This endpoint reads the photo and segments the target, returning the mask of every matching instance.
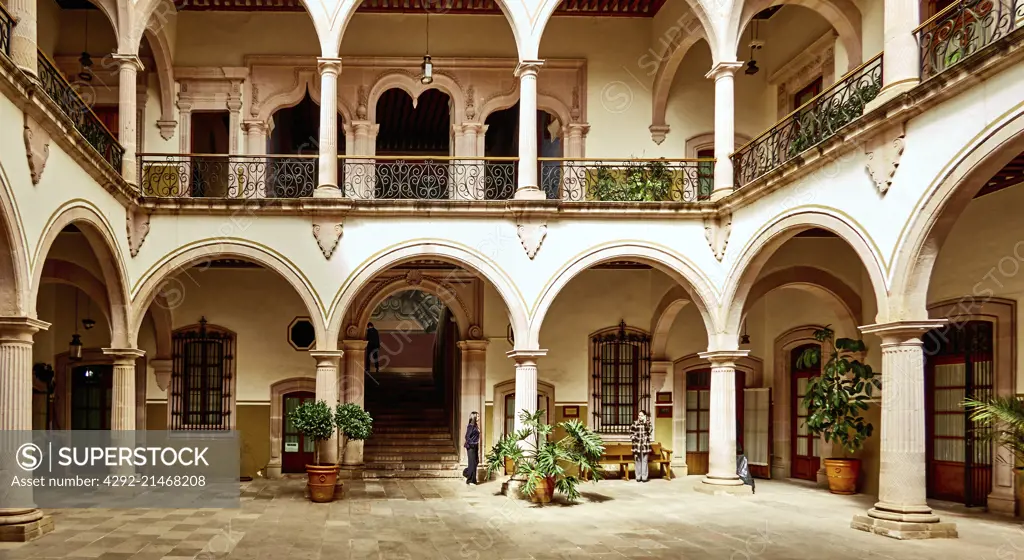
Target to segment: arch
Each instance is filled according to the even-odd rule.
[[[161,258],[143,274],[133,291],[132,304],[133,313],[131,319],[133,344],[137,343],[137,334],[147,311],[158,296],[164,297],[167,310],[174,307],[184,296],[185,285],[174,277],[175,273],[195,264],[216,258],[227,257],[240,258],[260,265],[277,273],[292,285],[306,306],[310,319],[314,326],[317,348],[331,350],[336,349],[336,339],[332,342],[326,335],[323,306],[314,289],[299,267],[283,256],[266,247],[247,240],[226,238],[204,240],[181,247]]]
[[[282,474],[282,426],[284,417],[283,404],[283,399],[286,394],[300,391],[316,393],[316,379],[311,377],[293,377],[273,383],[270,387],[270,459],[267,466],[267,478],[280,478]]]
[[[684,288],[690,299],[697,305],[707,329],[709,341],[718,333],[718,327],[711,311],[717,307],[718,301],[709,281],[698,268],[683,256],[651,243],[636,241],[630,241],[594,247],[575,260],[563,266],[542,290],[534,307],[530,323],[528,348],[539,348],[539,335],[546,314],[555,299],[569,282],[583,271],[602,263],[615,260],[633,260],[647,264],[664,272]]]
[[[319,105],[321,104],[320,89],[318,81],[320,76],[313,70],[296,70],[295,78],[289,89],[273,93],[259,104],[259,114],[256,119],[267,123],[277,111],[298,105],[308,93],[311,99]],[[340,92],[337,96],[337,110],[346,125],[352,122],[352,113]]]
[[[111,319],[111,307],[104,283],[82,266],[74,263],[58,259],[45,259],[41,279],[42,284],[52,283],[73,286],[84,293],[100,307],[102,313],[109,323]]]
[[[153,56],[160,95],[161,121],[174,121],[176,117],[174,106],[175,95],[174,90],[175,85],[173,63],[170,46],[166,34],[166,30],[162,27],[148,27],[144,33]]]
[[[335,346],[341,333],[343,321],[352,303],[369,282],[380,273],[404,262],[419,259],[439,259],[451,262],[467,269],[485,279],[496,289],[506,305],[516,342],[514,350],[529,349],[525,344],[528,339],[529,325],[525,302],[511,277],[495,263],[477,251],[450,241],[435,239],[420,239],[407,241],[387,248],[359,264],[342,285],[331,303],[327,331],[327,340]]]
[[[66,226],[74,224],[84,235],[99,264],[107,297],[111,332],[111,343],[113,348],[134,348],[135,335],[130,331],[130,299],[128,295],[126,266],[113,229],[104,216],[91,204],[82,200],[73,200],[58,209],[45,226],[33,259],[34,269],[30,300],[34,308],[38,303],[38,294],[42,279],[46,259],[57,237]]]
[[[881,257],[877,248],[866,232],[849,224],[845,219],[824,208],[803,208],[794,209],[781,215],[761,228],[742,249],[739,257],[733,265],[726,279],[723,301],[727,302],[726,315],[722,319],[726,333],[738,334],[747,299],[764,266],[780,247],[802,231],[817,228],[828,230],[842,239],[856,252],[870,279],[877,303],[877,307],[880,317],[886,308],[888,297]]]
[[[28,316],[35,317],[35,304],[26,302],[30,289],[29,271],[27,241],[22,227],[15,196],[11,192],[6,171],[0,161],[0,316]]]
[[[1015,108],[987,127],[958,152],[959,156],[942,170],[927,189],[910,214],[910,218],[894,248],[895,262],[889,312],[891,321],[927,318],[927,292],[939,251],[959,217],[976,195],[994,175],[1019,154],[1024,153],[1024,105]],[[966,298],[986,298],[985,292],[965,295]]]
[[[857,292],[839,278],[824,270],[810,266],[794,266],[770,273],[760,278],[753,286],[748,294],[743,312],[744,317],[752,304],[762,297],[778,289],[789,287],[800,289],[822,297],[834,305],[834,311],[837,317],[846,317],[849,321],[849,333],[853,335],[863,320],[861,298]]]
[[[445,73],[440,71],[435,71],[433,83],[426,85],[410,72],[405,70],[393,70],[382,74],[370,88],[367,103],[368,119],[372,122],[377,123],[377,105],[380,98],[385,92],[391,89],[399,89],[406,92],[412,99],[413,107],[416,107],[419,96],[427,90],[438,90],[448,95],[451,105],[451,114],[452,122],[461,123],[465,121],[465,99],[461,88],[457,82]]]
[[[406,291],[419,290],[427,292],[437,296],[452,313],[458,326],[460,334],[463,340],[470,338],[470,328],[473,324],[471,312],[459,298],[450,296],[456,293],[454,289],[445,283],[424,277],[417,285],[410,285],[404,277],[390,282],[376,293],[370,296],[358,310],[359,314],[350,324],[363,326],[367,324],[378,305],[390,296]]]
[[[513,107],[519,100],[519,82],[517,79],[514,88],[497,96],[486,99],[477,113],[477,121],[484,124],[487,118],[495,112]],[[571,109],[564,101],[548,94],[538,92],[537,107],[557,117],[563,127],[572,122]]]
[[[846,51],[848,59],[848,71],[860,65],[863,61],[861,12],[853,0],[746,0],[741,11],[733,10],[728,28],[730,33],[735,33],[730,39],[728,43],[730,49],[729,53],[734,59],[738,56],[742,33],[756,14],[769,7],[781,5],[792,5],[810,9],[825,19],[837,33]]]
[[[680,29],[676,35],[672,38],[664,53],[659,57],[659,61],[652,86],[652,118],[651,127],[665,127],[666,132],[668,126],[666,119],[667,108],[671,86],[680,65],[691,48],[703,39],[706,43],[706,38],[703,34],[685,33],[686,29]]]
[[[173,323],[169,304],[166,298],[162,295],[158,294],[154,299],[153,303],[148,311],[153,324],[156,347],[156,353],[153,359],[170,359],[172,356],[172,349]]]
[[[663,296],[654,312],[650,329],[651,337],[651,350],[652,360],[661,360],[665,358],[670,330],[679,312],[691,302],[689,294],[684,287],[676,285]]]

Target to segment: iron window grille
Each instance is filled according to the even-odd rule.
[[[174,331],[171,394],[171,430],[193,430],[204,431],[229,430],[231,426],[232,381],[234,372],[235,335],[231,331],[208,324],[204,316],[198,324]]]
[[[650,338],[647,333],[629,328],[623,320],[615,330],[599,333],[592,337],[592,374],[593,384],[592,405],[593,427],[598,433],[613,434],[629,434],[631,425],[640,410],[650,415]]]

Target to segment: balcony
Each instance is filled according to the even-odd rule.
[[[920,48],[920,59],[921,79],[926,80],[972,56],[984,48],[1000,40],[1016,29],[1024,25],[1024,0],[959,0],[941,11],[918,27],[915,32]]]
[[[842,128],[863,115],[866,104],[876,98],[882,86],[882,53],[840,78],[833,85],[792,112],[778,123],[737,150],[732,156],[736,187],[743,187],[833,136]]]

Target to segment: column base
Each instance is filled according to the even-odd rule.
[[[335,185],[324,184],[322,185],[318,185],[314,191],[313,196],[315,198],[341,198],[342,196],[341,190]]]
[[[1016,516],[1016,501],[1012,494],[1000,492],[993,492],[989,494],[987,501],[987,508],[990,513],[994,513],[999,515]]]
[[[27,542],[37,539],[54,530],[54,524],[52,518],[37,509],[20,511],[16,510],[0,511],[0,542]]]
[[[710,202],[716,202],[720,200],[733,193],[734,189],[731,187],[727,187],[725,188],[719,188],[712,191],[710,195]]]
[[[282,471],[283,467],[281,463],[269,463],[264,473],[264,474],[267,479],[280,479],[283,475]]]
[[[715,478],[706,476],[700,483],[694,485],[694,490],[701,493],[712,495],[750,495],[754,493],[752,487],[746,485],[738,478]]]
[[[542,200],[546,199],[546,193],[542,190],[535,186],[530,186],[526,187],[519,187],[515,192],[514,199],[519,200]]]
[[[339,469],[338,480],[358,480],[363,478],[364,465],[342,465]],[[342,483],[338,482],[339,486]]]
[[[896,521],[872,517],[869,510],[869,515],[855,515],[851,522],[851,528],[868,532],[887,537],[901,540],[941,538],[957,538],[958,536],[955,523],[930,522],[916,522]]]

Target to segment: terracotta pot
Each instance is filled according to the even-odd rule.
[[[336,483],[339,469],[338,465],[306,465],[306,469],[308,477],[308,488],[311,501],[319,503],[331,502],[334,497]]]
[[[515,464],[511,458],[506,458],[504,464],[504,469],[505,475],[510,475],[514,474],[515,470]]]
[[[538,482],[537,486],[531,498],[531,502],[538,503],[550,503],[553,496],[555,485],[555,481],[554,477],[548,477]]]
[[[845,459],[831,458],[824,461],[830,492],[837,494],[848,495],[857,494],[857,483],[859,476],[861,464],[860,459]]]

